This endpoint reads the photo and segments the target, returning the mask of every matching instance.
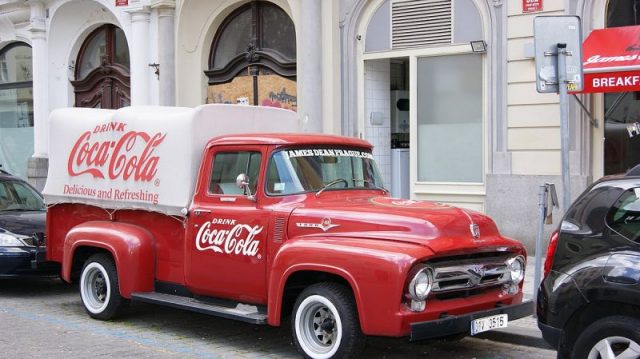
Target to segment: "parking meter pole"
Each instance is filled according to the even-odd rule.
[[[568,55],[566,49],[566,44],[562,43],[557,43],[557,72],[560,108],[561,152],[562,177],[563,191],[563,198],[562,205],[563,213],[566,213],[571,202],[570,168],[569,157],[569,149],[570,143],[569,136],[568,103],[566,68],[566,56]]]
[[[544,225],[546,213],[546,208],[545,208],[547,192],[547,186],[542,184],[539,188],[538,203],[539,214],[538,223],[538,228],[536,237],[535,248],[535,265],[533,289],[533,300],[535,304],[537,294],[537,290],[539,286],[541,281],[542,251],[542,240],[544,232]],[[534,311],[534,317],[536,315]]]

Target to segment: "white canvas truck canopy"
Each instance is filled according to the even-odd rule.
[[[207,142],[212,138],[226,134],[280,132],[299,132],[300,127],[297,113],[287,110],[265,107],[215,104],[190,108],[153,106],[127,107],[117,110],[78,108],[66,108],[53,111],[49,119],[50,130],[49,165],[48,177],[43,193],[47,204],[52,205],[60,203],[82,203],[112,209],[141,209],[181,216],[181,210],[188,207],[193,195],[202,155]]]

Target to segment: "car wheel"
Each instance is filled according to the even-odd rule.
[[[106,254],[95,254],[86,261],[82,270],[80,281],[80,292],[82,301],[88,314],[95,319],[108,320],[116,316],[126,302],[124,298],[121,297],[119,289],[117,271],[115,264],[111,256]]]
[[[350,358],[355,357],[364,349],[365,337],[360,328],[356,305],[351,291],[342,285],[335,283],[320,283],[309,286],[300,294],[295,302],[291,320],[294,342],[299,352],[306,358],[320,359],[337,358]]]
[[[587,327],[579,336],[575,343],[572,358],[577,359],[609,359],[640,358],[640,333],[637,328],[640,328],[640,320],[634,318],[622,316],[613,316],[596,321]]]

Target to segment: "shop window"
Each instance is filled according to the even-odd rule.
[[[484,178],[483,165],[483,140],[482,71],[482,57],[472,54],[419,58],[417,66],[418,129],[418,182],[459,182],[482,183]]]
[[[271,3],[260,1],[253,1],[234,11],[223,23],[214,37],[209,62],[209,69],[205,71],[209,85],[207,103],[222,103],[247,104],[297,109],[296,62],[296,42],[295,29],[292,21],[282,9]]]
[[[119,28],[113,25],[104,25],[90,34],[84,42],[82,46],[76,62],[75,75],[76,80],[72,81],[76,98],[76,106],[115,109],[130,105],[130,79],[129,70],[130,64],[128,44],[124,32]]]
[[[33,93],[32,70],[32,51],[29,45],[22,43],[14,43],[3,48],[0,52],[0,164],[2,168],[18,176],[26,177],[27,162],[33,153]]]
[[[631,136],[627,128],[636,124],[640,124],[640,93],[604,93],[605,128],[604,157],[604,175],[609,175],[623,173],[640,163],[640,136]],[[609,0],[606,15],[607,27],[616,27],[640,25],[640,0]]]

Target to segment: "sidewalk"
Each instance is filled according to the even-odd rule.
[[[547,349],[551,349],[549,345],[542,339],[542,335],[537,325],[537,319],[532,316],[528,316],[508,323],[508,327],[487,332],[478,335],[479,338],[489,339],[495,341],[505,342],[513,344],[530,346]],[[535,256],[530,256],[528,260],[523,291],[525,300],[532,300],[534,292]],[[544,264],[544,258],[542,258],[542,267]],[[535,303],[532,303],[532,307],[535,308]]]

